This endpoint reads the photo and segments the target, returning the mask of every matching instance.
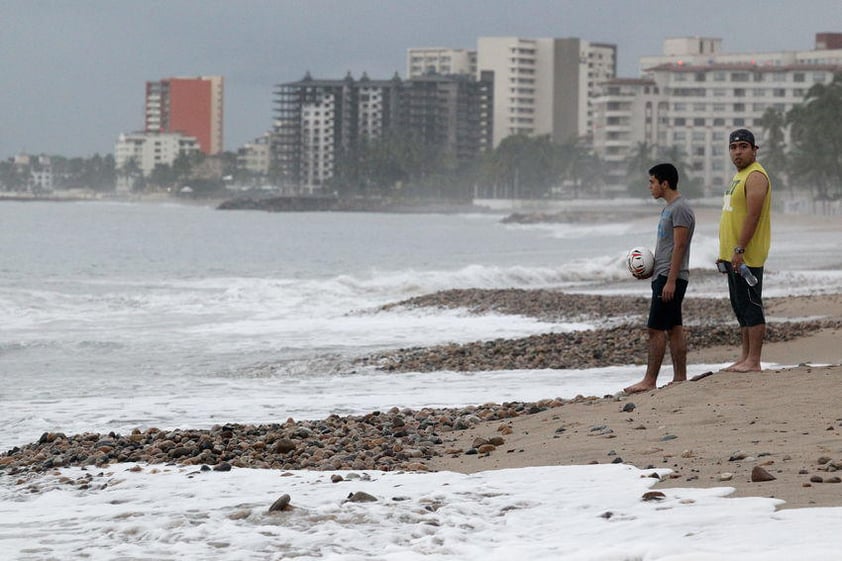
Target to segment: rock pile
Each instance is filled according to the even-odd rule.
[[[648,314],[649,300],[643,297],[569,294],[550,290],[525,290],[515,289],[493,290],[468,289],[443,291],[385,306],[387,310],[399,306],[461,308],[478,314],[491,312],[522,315],[552,321],[571,321],[594,320],[614,327],[562,333],[548,333],[519,338],[401,349],[362,358],[359,363],[397,372],[424,372],[440,370],[467,371],[533,369],[571,369],[647,363],[647,336],[644,314]],[[730,305],[726,299],[693,298],[685,301],[683,308],[689,348],[699,349],[720,345],[739,346],[740,340]],[[823,328],[841,326],[842,322],[831,320],[771,323],[767,325],[766,342],[788,341]]]
[[[574,401],[596,399],[579,397],[574,400],[549,399],[538,402],[515,402],[454,408],[392,409],[386,412],[374,412],[360,416],[330,416],[324,420],[304,421],[288,420],[284,423],[264,425],[245,425],[235,424],[216,426],[208,430],[161,430],[153,427],[143,431],[137,429],[127,435],[88,433],[67,436],[62,433],[45,433],[38,442],[15,448],[0,455],[0,474],[14,475],[25,472],[38,472],[66,466],[106,466],[114,463],[133,462],[155,464],[206,465],[223,472],[232,466],[292,470],[301,469],[324,470],[426,470],[424,460],[445,453],[441,433],[469,428],[483,421],[501,420],[538,412]]]

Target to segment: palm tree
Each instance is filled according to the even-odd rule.
[[[626,177],[627,183],[630,188],[633,185],[638,184],[645,175],[647,171],[655,162],[654,160],[655,146],[645,141],[637,143],[632,149],[629,155],[627,166]],[[630,192],[635,192],[631,188]]]
[[[787,156],[785,152],[785,146],[786,118],[782,111],[770,107],[764,113],[758,122],[764,132],[763,160],[773,185],[785,187],[784,175],[776,170],[785,170],[787,166]]]
[[[790,176],[809,183],[820,198],[830,198],[831,187],[835,190],[834,196],[839,196],[842,183],[842,129],[837,125],[842,119],[842,74],[837,74],[829,85],[816,84],[810,88],[803,103],[793,107],[787,114],[786,121],[790,128],[792,146],[789,169]]]

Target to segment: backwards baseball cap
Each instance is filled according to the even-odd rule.
[[[730,133],[729,140],[729,145],[733,143],[744,141],[749,143],[752,147],[756,146],[755,142],[755,138],[752,132],[746,129],[737,129]]]

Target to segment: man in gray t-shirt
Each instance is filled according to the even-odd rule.
[[[668,203],[661,213],[658,228],[652,286],[652,297],[647,325],[649,338],[647,371],[641,381],[624,389],[628,394],[651,390],[657,388],[657,380],[668,342],[674,370],[673,382],[686,381],[686,338],[683,330],[681,309],[689,278],[689,259],[690,245],[695,227],[695,216],[687,202],[678,190],[678,171],[671,163],[661,163],[649,169],[649,187],[652,197],[656,199],[662,198]]]

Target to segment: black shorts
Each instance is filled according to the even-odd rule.
[[[763,267],[748,267],[758,280],[757,284],[751,288],[741,275],[734,273],[729,267],[728,280],[730,302],[740,327],[750,327],[766,323],[763,309],[762,298]]]
[[[661,293],[667,281],[667,277],[662,275],[654,279],[651,284],[652,288],[652,297],[647,327],[653,329],[667,331],[676,326],[682,325],[682,305],[688,284],[688,281],[680,278],[676,280],[675,294],[672,300],[668,302],[663,302],[661,298]]]

